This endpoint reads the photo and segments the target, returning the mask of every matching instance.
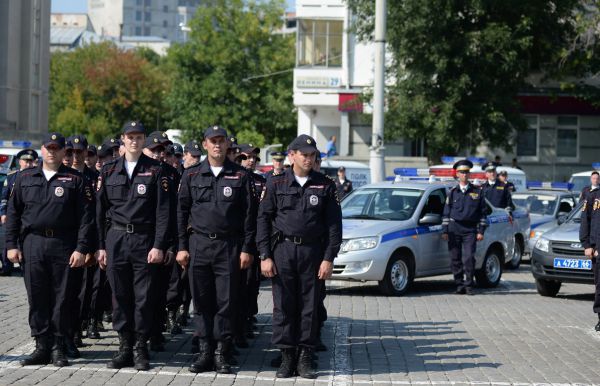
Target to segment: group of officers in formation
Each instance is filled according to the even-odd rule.
[[[353,190],[342,169],[336,181],[319,172],[320,154],[313,138],[302,134],[291,142],[286,152],[272,152],[273,170],[263,176],[255,171],[261,150],[251,145],[241,145],[220,126],[206,128],[201,142],[191,141],[184,146],[172,143],[165,133],[157,131],[147,135],[141,122],[132,121],[124,125],[120,138],[111,138],[96,148],[80,134],[66,138],[58,133],[49,133],[42,142],[42,162],[37,162],[37,153],[29,148],[18,154],[20,170],[8,176],[0,209],[6,232],[6,258],[22,267],[29,303],[29,325],[37,347],[21,364],[68,366],[68,358],[78,358],[83,336],[99,340],[103,321],[111,320],[119,339],[119,348],[106,367],[117,369],[132,366],[138,370],[149,370],[149,351],[165,351],[163,333],[178,334],[187,323],[190,302],[193,306],[195,329],[191,349],[196,355],[189,371],[229,373],[239,348],[248,347],[248,339],[254,338],[260,277],[271,278],[273,299],[272,344],[281,350],[281,356],[273,361],[279,377],[301,376],[309,379],[316,377],[315,350],[326,350],[319,335],[327,314],[324,305],[326,279],[330,278],[343,236],[339,195]],[[286,157],[291,165],[284,167]]]

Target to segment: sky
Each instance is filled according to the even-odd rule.
[[[52,0],[51,11],[54,13],[83,13],[87,12],[87,0]],[[286,0],[288,5],[288,9],[293,10],[295,2],[295,0]]]

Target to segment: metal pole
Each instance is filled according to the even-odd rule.
[[[384,146],[383,142],[384,134],[384,112],[385,46],[386,14],[386,0],[376,0],[375,27],[375,57],[374,80],[373,114],[372,127],[372,143],[370,149],[370,158],[371,182],[380,182],[385,179]]]

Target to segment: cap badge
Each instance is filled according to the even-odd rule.
[[[53,134],[51,137],[52,140],[56,140],[57,138],[57,136]]]
[[[80,139],[79,141],[79,138],[75,138],[74,141],[74,143],[79,143]]]
[[[136,126],[136,122],[131,122],[130,126],[136,127],[134,126]]]
[[[156,143],[159,141],[157,140],[159,139],[155,138],[152,140]]]
[[[309,139],[308,139],[305,141],[309,144],[310,144],[313,142]]]

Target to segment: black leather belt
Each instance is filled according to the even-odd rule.
[[[61,238],[66,236],[71,237],[76,237],[77,235],[77,231],[75,230],[69,230],[57,229],[45,228],[47,229],[37,230],[31,230],[30,233],[40,236],[48,238]]]
[[[151,224],[123,224],[112,222],[110,229],[118,231],[123,231],[127,233],[147,233],[154,232],[155,226]]]
[[[210,239],[214,239],[223,240],[240,238],[242,237],[238,234],[220,233],[210,233],[200,232],[193,229],[189,232],[192,234],[196,234]]]
[[[298,245],[317,244],[321,241],[312,237],[311,238],[295,236],[288,236],[284,235],[283,238],[286,241],[291,242]]]

